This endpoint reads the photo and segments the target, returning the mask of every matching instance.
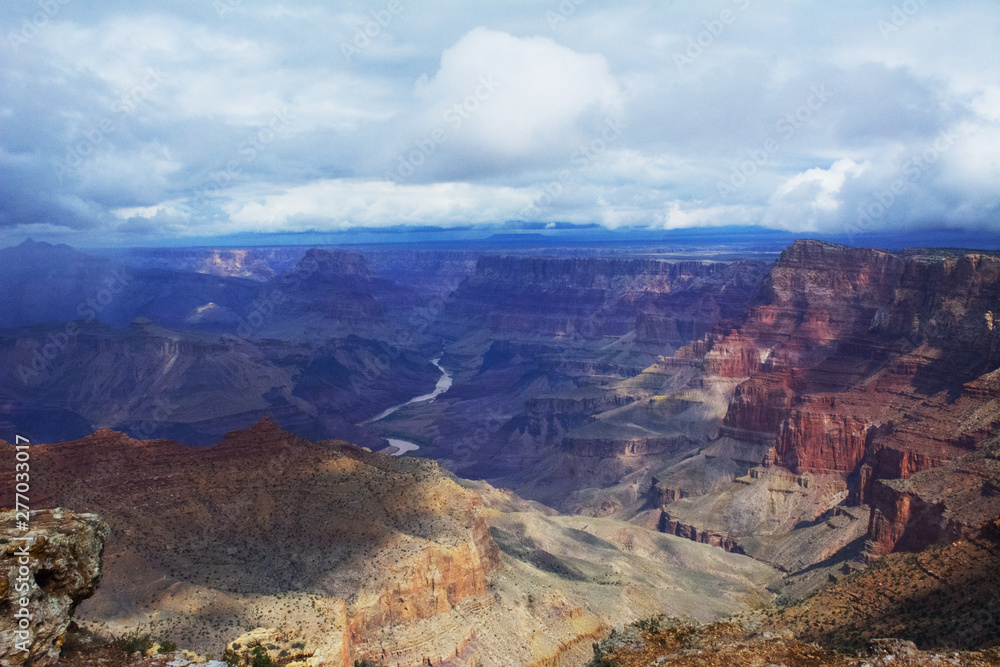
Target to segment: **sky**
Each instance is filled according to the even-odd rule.
[[[230,0],[89,3],[78,0],[3,1],[0,11],[0,247],[29,238],[80,245],[148,245],[230,235],[287,234],[412,225],[454,227],[526,221],[537,227],[569,223],[652,230],[746,224],[805,233],[860,233],[945,228],[1000,232],[1000,3],[994,0],[960,2],[843,0],[836,2],[736,0],[611,3],[589,0],[261,2]]]

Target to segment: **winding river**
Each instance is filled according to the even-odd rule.
[[[359,425],[365,425],[380,421],[402,408],[412,404],[432,401],[445,392],[452,386],[452,375],[440,365],[441,357],[431,361],[442,373],[433,391],[429,393],[415,397],[406,402],[391,407]],[[389,444],[397,450],[392,454],[398,456],[420,448],[417,444],[409,441],[396,438],[387,438]]]

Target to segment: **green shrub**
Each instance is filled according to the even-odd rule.
[[[178,650],[177,644],[168,640],[163,640],[160,644],[158,651],[160,654],[167,653],[172,653]]]
[[[606,656],[599,643],[595,642],[593,645],[594,658],[590,662],[587,667],[614,667],[614,663],[609,659]]]
[[[115,648],[121,650],[127,654],[131,654],[137,651],[144,653],[152,648],[154,642],[149,634],[140,634],[138,630],[135,630],[130,633],[118,637],[113,640],[112,645]]]
[[[274,663],[268,654],[267,649],[263,646],[259,644],[252,649],[252,660],[251,667],[275,667]]]

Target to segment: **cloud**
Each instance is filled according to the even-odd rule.
[[[453,226],[480,223],[490,223],[515,217],[518,210],[529,204],[537,193],[508,187],[476,185],[465,183],[439,183],[416,185],[399,185],[389,182],[332,179],[314,182],[258,197],[246,203],[232,203],[226,207],[230,224],[225,231],[305,231],[359,227],[378,227],[405,224]]]
[[[835,161],[828,169],[813,168],[795,175],[780,185],[770,199],[762,222],[768,226],[794,230],[815,231],[821,227],[823,222],[833,217],[841,207],[842,203],[838,196],[848,178],[857,178],[871,166],[867,163],[859,164],[848,158]]]
[[[605,58],[598,54],[579,53],[544,37],[519,38],[505,32],[476,27],[442,53],[438,71],[431,77],[421,77],[414,84],[415,115],[410,122],[398,122],[399,134],[387,168],[394,180],[413,180],[473,178],[483,174],[508,174],[535,164],[557,162],[607,118],[620,115],[622,106],[621,92]]]
[[[445,102],[432,104],[431,117],[443,108],[442,119],[450,111],[463,118],[458,108],[475,117],[470,126],[470,143],[499,155],[521,155],[547,149],[559,142],[579,138],[572,133],[591,114],[599,118],[621,112],[621,95],[606,59],[599,54],[582,54],[544,37],[518,38],[501,31],[475,28],[442,54],[440,71],[425,85],[418,85],[418,97]],[[485,82],[491,82],[496,94],[489,104],[476,105],[469,100],[481,89],[490,94]]]
[[[0,2],[0,120],[1,244],[15,243],[30,234],[81,245],[100,245],[110,238],[218,235],[232,229],[277,231],[360,225],[492,223],[511,219],[663,227],[740,223],[807,231],[963,226],[1000,231],[1000,61],[981,55],[1000,51],[1000,17],[994,2],[926,3],[895,26],[891,7],[856,0],[799,8],[725,0],[713,4],[657,3],[622,6],[576,3],[572,12],[523,0],[495,5],[467,0],[438,5],[402,3],[400,12],[379,23],[380,6],[356,0],[275,8],[238,3],[221,17],[210,4],[164,1],[152,6],[70,2],[41,25],[28,29],[39,6],[32,2]],[[346,58],[343,47],[374,21],[364,48]],[[956,137],[936,158],[913,166],[945,134]],[[719,191],[749,160],[754,168],[741,186]],[[696,39],[703,45],[698,56],[681,68],[675,60]],[[831,93],[822,104],[808,104],[817,86]],[[723,8],[735,17],[718,29]],[[609,120],[618,128],[610,142],[605,134]]]
[[[759,213],[750,207],[738,205],[708,205],[674,200],[669,203],[666,211],[661,214],[659,226],[665,229],[673,229],[712,226],[735,225],[745,225],[754,223]]]

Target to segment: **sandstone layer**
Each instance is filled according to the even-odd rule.
[[[873,508],[867,532],[870,554],[879,555],[897,549],[917,549],[961,531],[942,526],[914,491],[925,483],[914,475],[966,457],[1000,431],[1000,394],[997,383],[999,329],[993,325],[993,313],[1000,303],[1000,258],[988,254],[918,251],[897,254],[802,240],[783,252],[766,284],[763,300],[740,327],[724,335],[713,334],[657,365],[680,378],[685,368],[701,369],[687,387],[717,382],[721,376],[739,380],[718,430],[722,440],[730,439],[725,456],[748,461],[747,471],[759,466],[783,469],[796,476],[815,476],[812,493],[821,478],[832,491],[809,507],[801,506],[779,530],[792,530],[797,519],[807,526],[836,504]],[[741,520],[763,506],[738,486],[773,485],[774,474],[745,478],[718,476],[711,502],[688,498],[706,490],[704,483],[692,484],[692,476],[706,477],[719,463],[695,459],[658,472],[653,502],[666,505],[664,528],[732,548],[743,537],[769,535],[775,531]],[[841,557],[859,557],[854,546]],[[762,447],[767,452],[753,462]]]

